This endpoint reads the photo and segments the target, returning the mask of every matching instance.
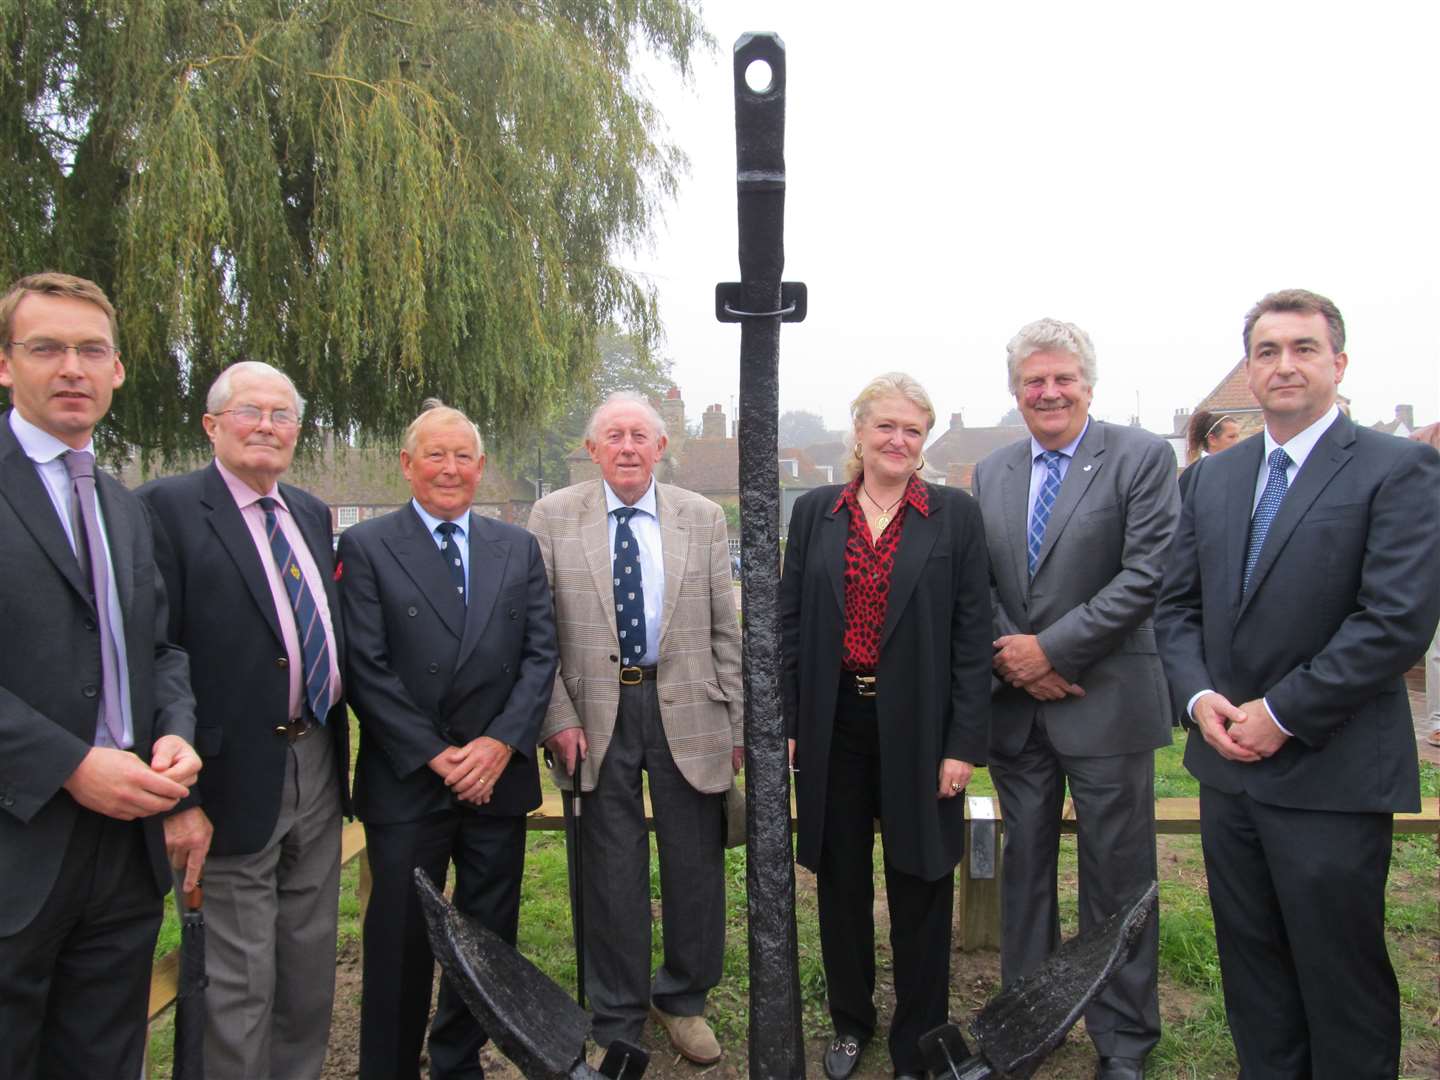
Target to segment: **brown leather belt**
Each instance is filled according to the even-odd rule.
[[[645,681],[654,681],[657,676],[657,665],[643,666],[626,666],[621,668],[619,674],[619,681],[622,686],[631,686],[638,685]]]
[[[283,724],[276,725],[273,730],[276,735],[285,737],[288,743],[292,744],[298,740],[306,736],[318,728],[319,724],[302,717]]]

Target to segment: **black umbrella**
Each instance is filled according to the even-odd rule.
[[[572,779],[572,788],[569,799],[564,801],[565,832],[572,917],[572,931],[576,951],[577,1001],[581,1008],[586,1008],[584,957],[584,938],[581,841],[581,763],[577,753]],[[547,767],[554,768],[554,756],[546,748],[544,756]]]
[[[173,1080],[204,1080],[203,1044],[207,1014],[205,992],[207,985],[205,950],[205,925],[202,907],[204,890],[198,885],[194,890],[184,893],[180,916],[181,925],[180,964],[174,1029]]]

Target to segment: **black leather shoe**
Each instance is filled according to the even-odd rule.
[[[1098,1061],[1095,1074],[1096,1080],[1144,1080],[1144,1059],[1120,1057],[1109,1057],[1101,1056]]]
[[[826,1076],[833,1080],[845,1080],[854,1072],[867,1041],[852,1035],[837,1034],[825,1052],[823,1064]]]

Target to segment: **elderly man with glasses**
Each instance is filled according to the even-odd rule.
[[[138,492],[152,512],[157,558],[170,599],[170,638],[188,650],[197,705],[197,747],[208,764],[203,779],[172,819],[173,849],[188,860],[180,888],[192,888],[204,861],[209,982],[205,1061],[208,1077],[319,1077],[325,1057],[333,998],[342,812],[348,812],[348,727],[340,676],[344,636],[339,616],[329,510],[320,500],[279,480],[292,463],[304,404],[290,378],[268,364],[242,361],[223,371],[210,389],[203,424],[215,450],[214,461],[196,472],[155,481]]]

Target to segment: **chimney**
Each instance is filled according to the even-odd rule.
[[[951,430],[960,429],[964,428],[963,421],[963,412],[952,412],[949,426]]]
[[[721,405],[712,403],[702,414],[702,421],[701,438],[708,439],[724,439],[726,435],[726,418]]]
[[[1395,408],[1395,418],[1403,424],[1407,430],[1414,431],[1414,414],[1413,405],[1407,404],[1398,404]]]
[[[680,389],[672,386],[665,394],[659,405],[658,410],[666,426],[670,449],[673,452],[680,452],[685,438],[685,425],[684,404]]]
[[[1185,434],[1188,430],[1188,426],[1191,410],[1183,408],[1175,409],[1172,432],[1175,434]]]

